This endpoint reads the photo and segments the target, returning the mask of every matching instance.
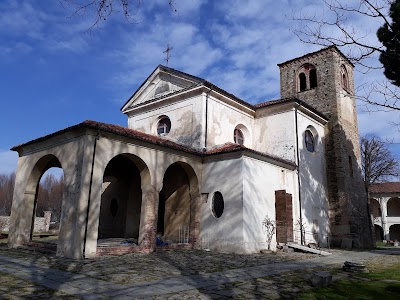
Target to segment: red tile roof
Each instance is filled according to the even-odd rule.
[[[375,183],[370,186],[369,191],[371,193],[400,193],[400,182],[386,182],[384,183]]]
[[[204,156],[220,154],[240,151],[244,151],[256,154],[280,162],[293,166],[296,166],[293,162],[277,157],[253,150],[246,147],[245,146],[232,143],[228,143],[216,148],[210,150],[206,152],[179,144],[161,137],[148,134],[142,132],[118,125],[103,123],[90,120],[87,120],[83,122],[66,128],[61,130],[16,146],[12,147],[11,150],[17,151],[21,148],[27,146],[40,142],[61,134],[67,132],[79,129],[92,129],[104,132],[110,133],[140,141],[149,142],[147,143],[158,145],[192,154],[200,156]]]

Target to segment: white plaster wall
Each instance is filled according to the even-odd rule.
[[[329,227],[329,219],[328,212],[329,208],[326,173],[325,148],[325,127],[308,116],[299,111],[298,114],[298,125],[299,165],[301,192],[302,220],[305,225],[306,234],[305,239],[306,243],[315,242],[326,243],[326,235],[330,232]],[[314,135],[316,143],[315,152],[309,152],[305,145],[304,134],[308,126],[312,126],[318,135]],[[315,235],[312,233],[319,233],[320,236]]]
[[[243,178],[243,235],[244,239],[243,243],[243,247],[247,253],[255,253],[267,248],[266,237],[262,227],[262,222],[267,215],[270,219],[275,220],[275,191],[280,190],[286,190],[287,193],[292,194],[293,216],[293,220],[298,214],[298,208],[297,204],[298,200],[297,185],[295,171],[291,171],[256,159],[244,157]],[[271,245],[271,250],[276,250],[276,236],[274,236]]]
[[[243,165],[243,158],[236,158],[217,161],[210,161],[205,163],[203,171],[203,184],[201,190],[202,193],[209,193],[207,200],[203,199],[201,206],[200,238],[203,243],[203,247],[209,247],[214,250],[232,252],[243,252],[243,201],[242,197],[243,193],[243,179],[242,175]],[[224,203],[224,211],[220,218],[216,218],[212,213],[212,201],[213,193],[218,191],[223,195]]]
[[[265,111],[260,113],[255,120],[254,137],[254,149],[258,151],[276,156],[291,161],[295,162],[295,143],[296,139],[294,110],[286,110],[288,111],[276,112]]]
[[[201,148],[203,143],[201,138],[203,133],[202,129],[203,97],[201,94],[191,97],[178,101],[164,101],[158,108],[151,110],[147,110],[139,113],[135,110],[135,114],[130,114],[128,118],[128,127],[145,133],[157,136],[157,126],[160,116],[166,115],[171,120],[171,131],[164,138],[168,139],[181,144],[196,148]]]
[[[247,130],[241,129],[244,134],[244,145],[249,148],[253,148],[254,121],[254,117],[238,109],[210,96],[208,102],[208,123],[207,144],[207,148],[211,148],[215,146],[224,144],[229,142],[234,143],[234,129],[239,125],[243,125]]]

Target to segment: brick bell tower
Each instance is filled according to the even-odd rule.
[[[373,246],[371,227],[368,210],[367,197],[361,174],[361,159],[354,89],[353,65],[334,45],[289,61],[277,65],[280,69],[280,89],[282,98],[298,98],[327,116],[329,120],[325,137],[326,155],[330,226],[332,237],[331,242],[332,246],[353,247],[359,247],[368,248]]]

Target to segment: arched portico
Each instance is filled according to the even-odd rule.
[[[38,196],[39,184],[41,178],[46,171],[51,168],[62,168],[60,161],[54,154],[45,154],[32,164],[30,170],[18,170],[18,178],[14,194],[13,207],[12,205],[9,245],[13,247],[20,245],[27,244],[32,241],[34,229],[36,210]],[[28,162],[28,169],[30,164]]]
[[[99,220],[99,228],[98,239],[118,238],[131,239],[137,241],[139,237],[140,216],[142,199],[141,180],[139,169],[132,158],[128,155],[121,154],[113,158],[108,164],[105,170],[103,178],[101,201]]]
[[[370,206],[371,212],[373,216],[373,218],[380,218],[382,215],[380,203],[376,199],[372,198],[370,200]]]
[[[400,217],[400,198],[396,197],[393,197],[389,199],[387,203],[387,216],[390,217]]]
[[[390,240],[395,240],[400,241],[400,224],[394,224],[389,227],[389,232]]]
[[[376,241],[382,241],[384,239],[384,235],[382,227],[380,225],[374,224],[375,236]]]
[[[190,244],[195,245],[199,235],[200,220],[199,213],[199,199],[200,199],[198,178],[193,169],[188,163],[178,161],[170,165],[164,173],[163,182],[163,186],[159,194],[159,198],[157,226],[157,235],[167,242],[171,243]]]

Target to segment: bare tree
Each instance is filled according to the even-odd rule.
[[[0,215],[9,215],[11,211],[11,209],[13,194],[15,182],[15,174],[14,172],[8,175],[1,174],[0,177]]]
[[[58,0],[64,6],[72,7],[73,11],[74,11],[73,15],[79,14],[93,18],[93,24],[89,29],[99,25],[102,22],[107,20],[113,15],[122,15],[126,22],[136,22],[135,17],[144,1],[140,0]],[[173,12],[177,11],[175,7],[175,0],[165,0],[169,7]]]
[[[44,211],[52,211],[52,221],[58,221],[60,216],[62,202],[64,189],[64,180],[63,176],[58,178],[51,174],[48,174],[40,183],[38,193],[36,211],[36,216],[42,216]]]
[[[386,49],[378,39],[371,38],[371,32],[365,32],[365,30],[355,20],[363,19],[368,20],[377,24],[376,31],[380,26],[392,27],[389,9],[394,0],[359,0],[355,1],[335,0],[320,0],[324,7],[323,11],[319,14],[314,12],[304,11],[296,12],[292,14],[292,20],[296,21],[298,25],[293,28],[293,31],[303,43],[307,43],[324,46],[337,45],[355,65],[358,71],[365,73],[375,69],[384,69],[378,59],[382,53],[386,53]],[[395,110],[400,110],[400,88],[387,80],[380,82],[374,82],[363,85],[358,88],[358,98],[367,104],[371,104],[384,109]],[[400,52],[395,54],[400,57]],[[376,37],[376,32],[372,33]]]
[[[367,192],[370,185],[376,182],[388,180],[392,176],[398,176],[400,173],[400,166],[399,162],[392,154],[388,148],[385,143],[375,136],[367,136],[361,138],[361,149],[362,171],[364,179],[364,182]]]

